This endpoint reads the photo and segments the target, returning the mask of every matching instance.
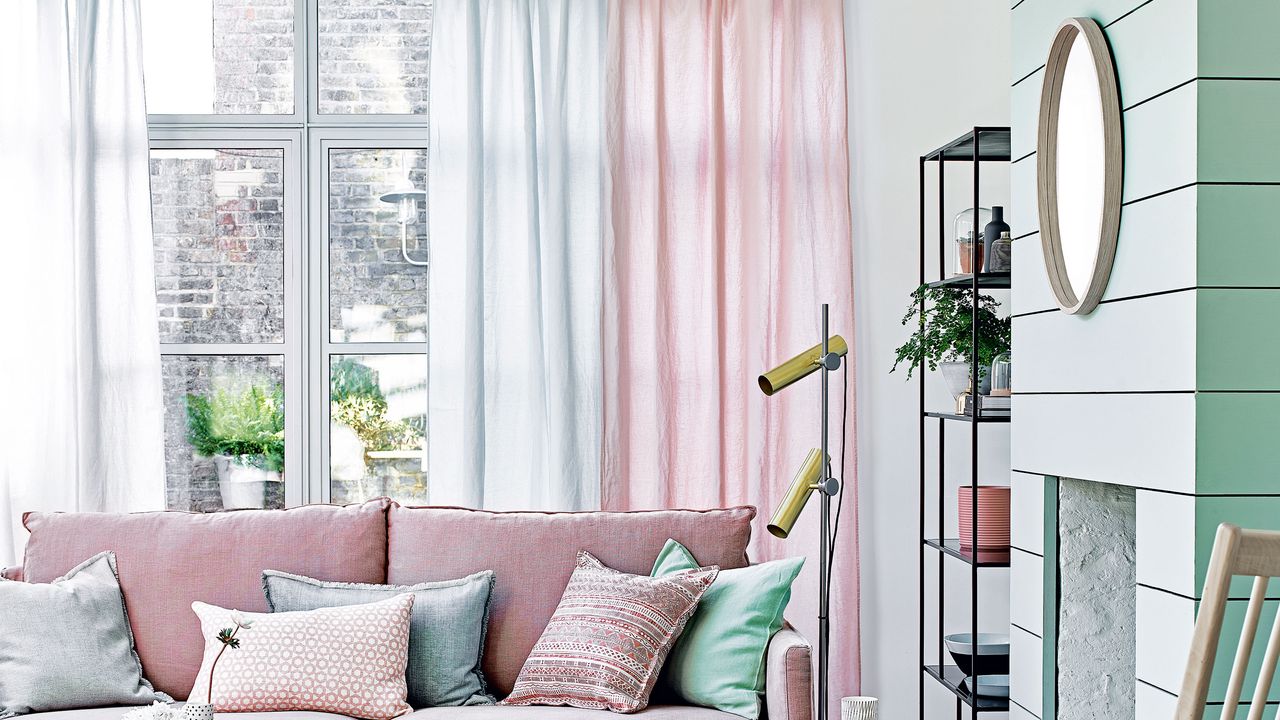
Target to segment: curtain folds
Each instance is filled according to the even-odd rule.
[[[820,303],[831,303],[831,330],[853,341],[852,284],[843,22],[841,0],[766,3],[747,0],[680,2],[617,1],[610,3],[606,130],[610,216],[604,251],[604,423],[602,506],[612,510],[754,504],[765,516],[779,500],[809,448],[819,445],[819,382],[814,376],[769,399],[757,389],[756,375],[820,340]],[[859,677],[856,463],[850,370],[849,421],[845,427],[844,494],[833,581],[832,628],[832,708],[838,717],[838,697],[858,691]],[[808,555],[787,617],[810,638],[816,638],[818,514],[816,497],[787,542],[765,533],[766,516],[758,520],[751,553],[756,560]],[[832,457],[840,474],[841,375],[832,375]]]
[[[429,472],[432,503],[499,509],[590,509],[598,507],[601,417],[600,272],[602,217],[601,107],[606,13],[602,2],[578,0],[455,0],[435,5],[430,85],[431,117],[428,215],[432,248],[429,307]]]
[[[16,513],[28,510],[120,511],[163,508],[164,498],[161,381],[152,258],[146,115],[144,101],[137,0],[20,0],[6,5],[0,36],[0,85],[7,107],[0,115],[0,155],[5,161],[0,190],[9,207],[0,276],[0,306],[5,309],[5,335],[11,343],[0,354],[5,403],[0,419],[0,566],[16,559],[26,538]]]

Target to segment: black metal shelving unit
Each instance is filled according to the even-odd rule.
[[[958,562],[968,566],[970,581],[970,631],[975,637],[979,631],[979,569],[1009,568],[1009,551],[975,551],[963,548],[958,538],[944,538],[947,502],[945,496],[945,442],[948,423],[968,423],[971,460],[969,482],[975,497],[978,481],[980,440],[979,425],[1011,422],[1009,414],[984,416],[976,408],[973,416],[929,410],[926,406],[926,368],[923,361],[919,366],[919,523],[921,542],[919,550],[919,655],[921,670],[919,685],[919,720],[926,718],[926,682],[935,681],[955,695],[955,717],[959,720],[967,706],[972,720],[983,712],[1009,712],[1009,701],[1003,698],[976,696],[969,692],[975,680],[949,661],[942,636],[946,633],[945,599],[947,562]],[[919,285],[971,289],[973,315],[978,312],[979,290],[1012,288],[1009,272],[982,272],[947,277],[946,265],[949,243],[945,195],[945,172],[948,163],[962,162],[972,164],[973,208],[980,208],[981,167],[985,163],[1011,161],[1009,127],[974,127],[970,132],[919,158]],[[928,164],[937,163],[938,279],[929,282],[926,265],[928,199],[926,186]],[[937,553],[937,659],[932,665],[926,657],[926,553]],[[927,534],[925,500],[928,489],[929,464],[926,447],[926,434],[930,420],[937,420],[937,526],[932,538]],[[972,504],[970,548],[977,548],[977,501]],[[970,375],[977,378],[977,326],[975,321]],[[978,213],[974,215],[974,238],[981,237]]]

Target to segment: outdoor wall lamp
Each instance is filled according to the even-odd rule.
[[[401,251],[403,259],[408,263],[415,266],[425,266],[429,264],[428,260],[419,261],[410,257],[407,242],[409,225],[416,223],[418,215],[419,202],[426,202],[426,192],[416,189],[406,174],[396,185],[393,191],[381,195],[379,199],[383,202],[395,205],[397,209],[397,218],[401,231]]]

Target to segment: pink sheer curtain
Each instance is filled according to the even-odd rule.
[[[814,376],[769,399],[757,389],[757,374],[820,340],[820,302],[831,303],[831,329],[852,342],[852,281],[842,1],[777,2],[742,0],[669,1],[621,0],[610,5],[605,131],[610,154],[607,194],[611,217],[604,255],[604,432],[602,505],[611,510],[753,504],[761,509],[752,546],[755,559],[808,555],[787,616],[809,638],[816,639],[818,507],[815,497],[788,541],[780,541],[764,532],[767,516],[809,449],[819,444],[819,381]],[[854,430],[851,384],[844,465],[845,492],[837,544],[832,611],[832,706],[859,687],[858,583]],[[840,373],[832,375],[832,457],[840,473],[842,383]]]

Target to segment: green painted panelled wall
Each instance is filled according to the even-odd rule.
[[[1039,655],[1013,659],[1039,666],[1040,688],[1014,674],[1012,718],[1054,718],[1056,564],[1052,540],[1058,476],[1137,486],[1138,626],[1136,630],[1138,691],[1135,718],[1167,720],[1172,714],[1217,523],[1280,529],[1280,0],[1019,0],[1012,3],[1012,199],[1008,214],[1014,233],[1014,344],[1018,360],[1012,443],[1014,504],[1031,494],[1045,510],[1044,567],[1037,592],[1016,594],[1035,608],[1011,608],[1011,615],[1040,614],[1044,623],[1039,635],[1014,624],[1015,647],[1039,648]],[[1035,205],[1035,132],[1045,55],[1057,25],[1070,15],[1094,18],[1104,27],[1114,55],[1121,89],[1125,140],[1124,210],[1114,271],[1102,304],[1087,318],[1070,317],[1057,312],[1044,275]],[[1238,623],[1249,589],[1243,582],[1234,588],[1228,621]],[[1229,661],[1221,661],[1210,699],[1220,703]],[[1280,689],[1274,686],[1267,718],[1280,709]],[[1279,581],[1272,588],[1271,617],[1280,601]]]

